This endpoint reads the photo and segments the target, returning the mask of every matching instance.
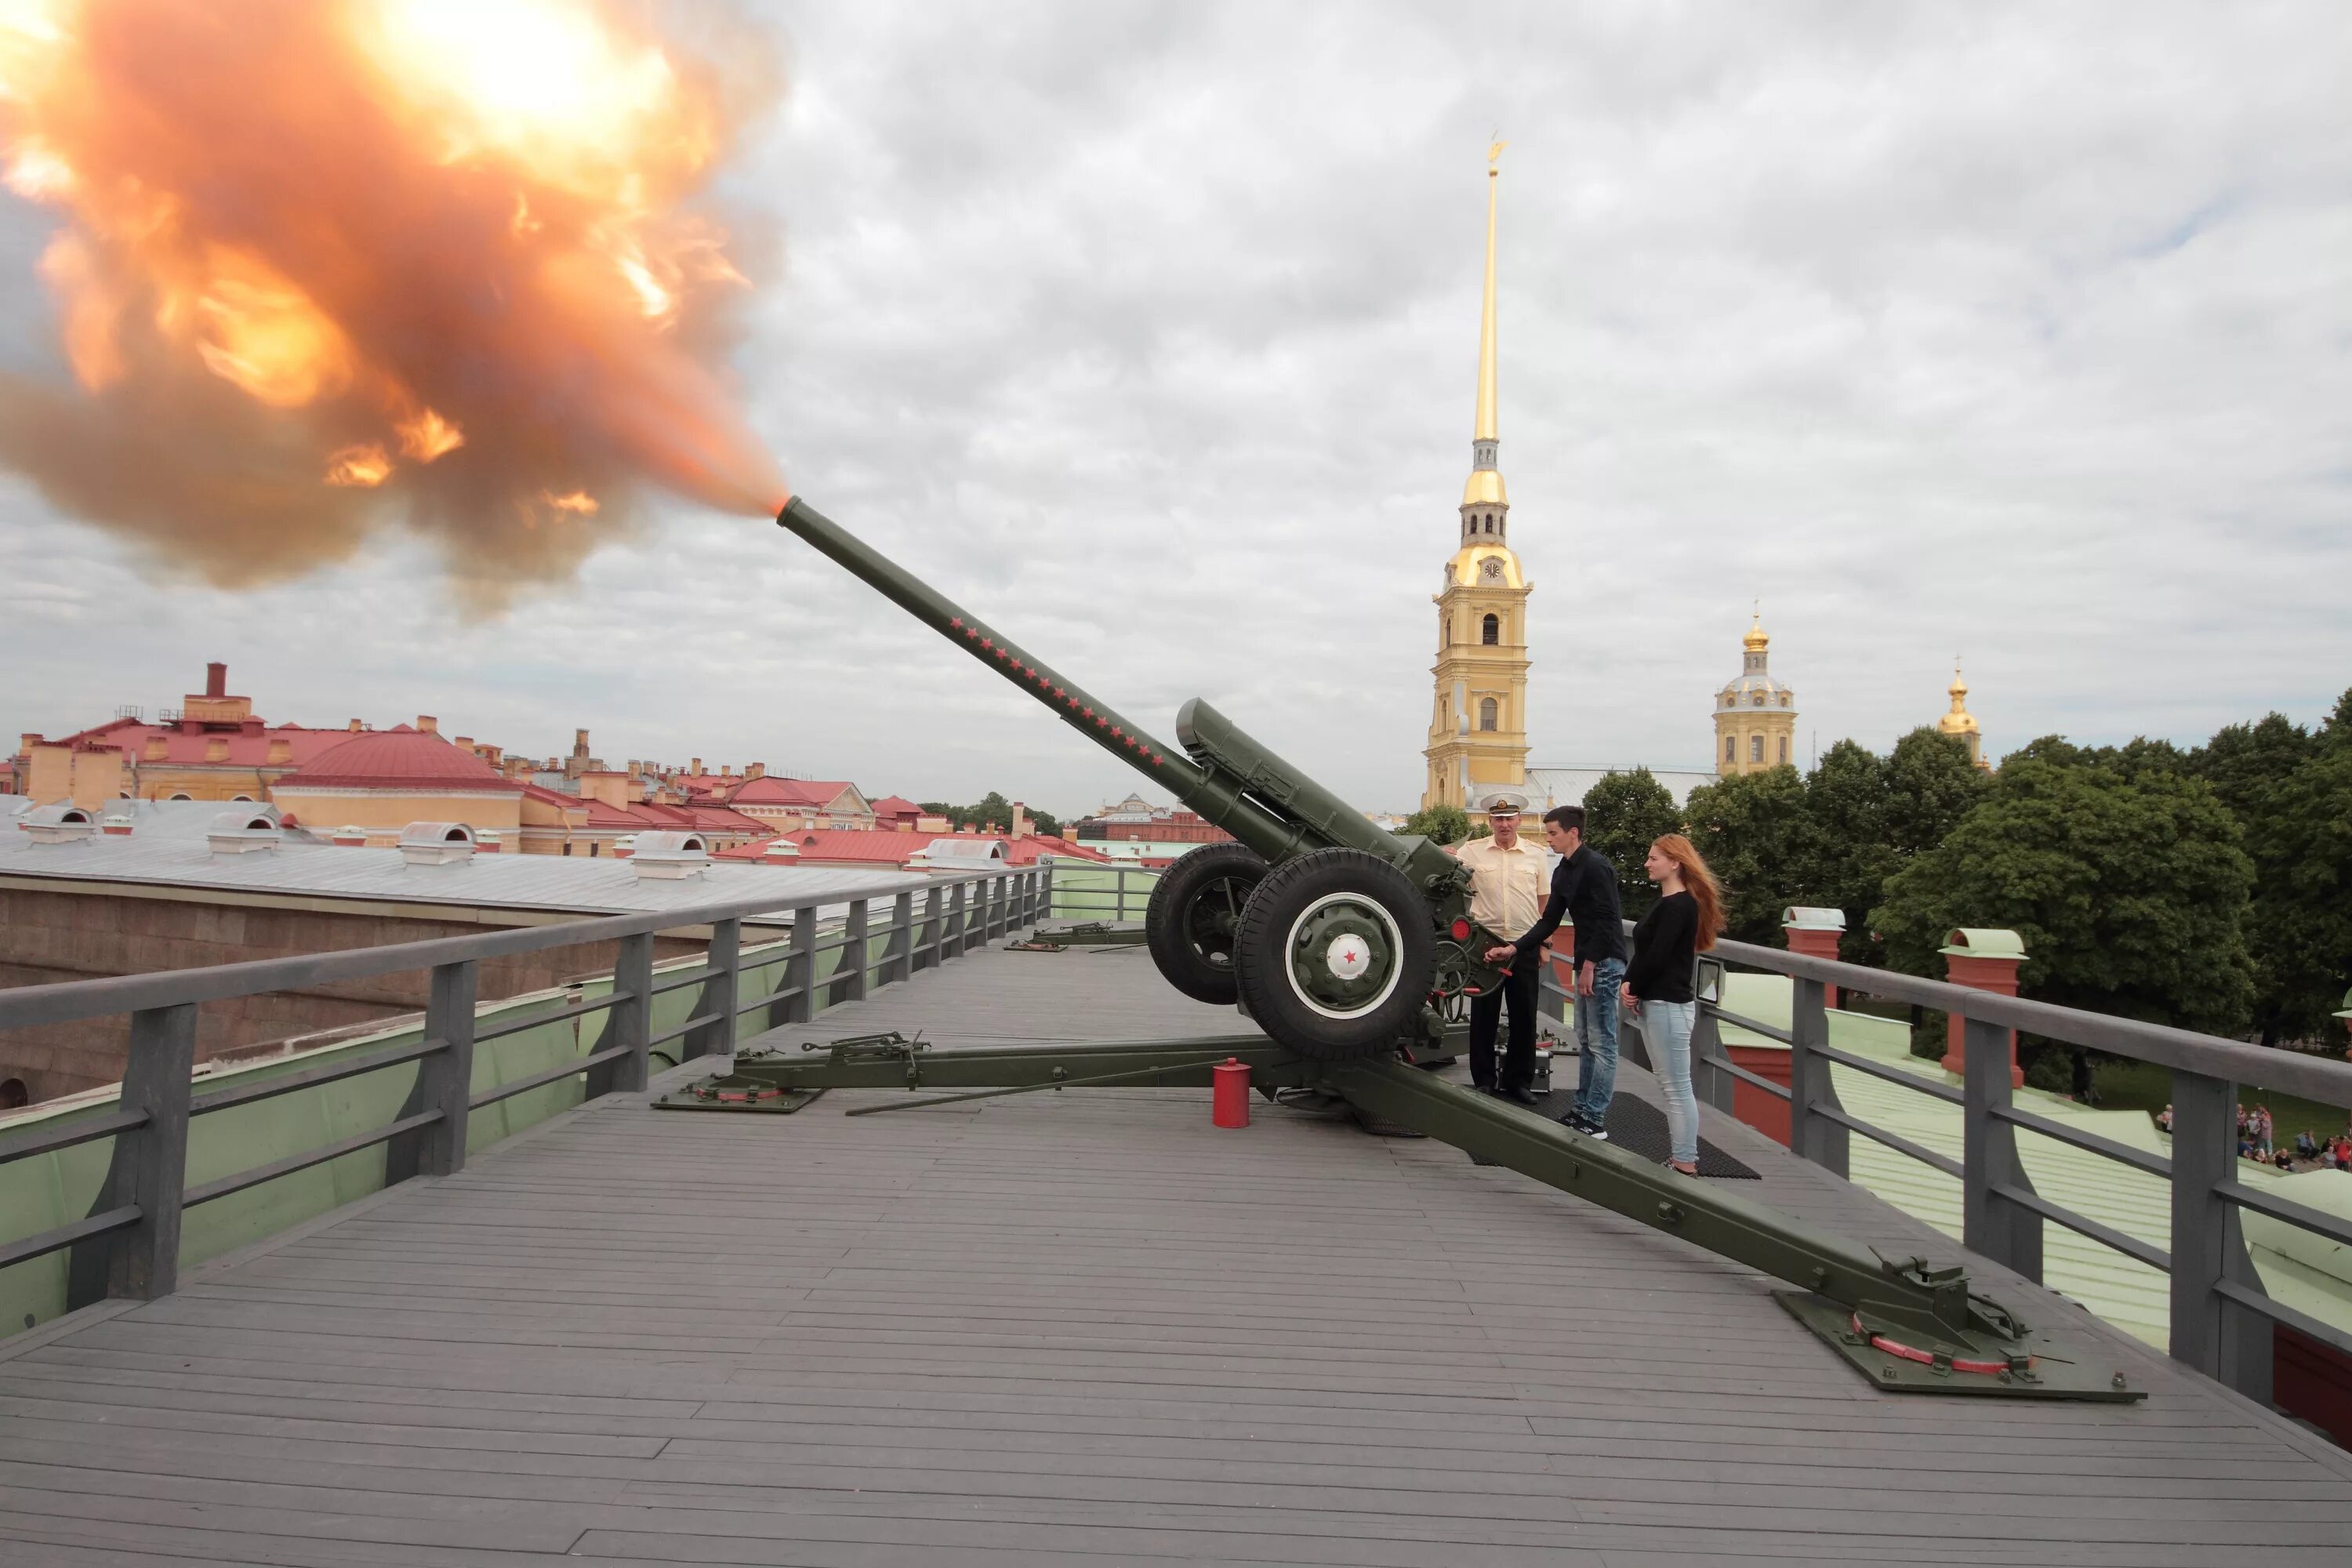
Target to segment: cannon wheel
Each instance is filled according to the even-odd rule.
[[[1266,862],[1255,852],[1237,843],[1205,846],[1181,856],[1153,888],[1146,910],[1145,937],[1155,963],[1171,985],[1194,1000],[1227,1006],[1235,1004],[1234,946],[1243,912],[1255,888],[1266,874]]]
[[[1377,857],[1359,850],[1335,847],[1316,850],[1284,863],[1267,873],[1244,909],[1236,952],[1238,990],[1249,1012],[1276,1041],[1312,1059],[1336,1060],[1390,1051],[1423,1005],[1434,971],[1434,939],[1428,906],[1402,872]]]

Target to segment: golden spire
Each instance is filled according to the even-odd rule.
[[[1769,647],[1769,636],[1760,626],[1760,599],[1753,607],[1751,627],[1743,639],[1743,645],[1749,652],[1762,652]]]
[[[1499,156],[1507,143],[1498,138],[1489,147],[1489,207],[1486,237],[1476,410],[1474,435],[1474,467],[1465,489],[1463,504],[1507,505],[1506,489],[1496,465],[1498,414],[1496,310],[1496,185]]]
[[[1979,721],[1966,710],[1966,699],[1969,689],[1961,673],[1960,663],[1956,655],[1955,674],[1948,691],[1951,703],[1950,710],[1938,721],[1937,729],[1945,734],[1967,734],[1979,732]]]

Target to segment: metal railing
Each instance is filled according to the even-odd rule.
[[[470,1112],[583,1073],[588,1096],[646,1088],[655,1057],[667,1063],[732,1051],[743,1016],[761,1012],[761,1030],[802,1020],[1036,923],[1052,900],[1052,866],[939,876],[919,889],[896,881],[843,889],[793,907],[782,944],[745,963],[741,931],[746,919],[781,914],[774,893],[674,910],[210,967],[0,990],[0,1030],[129,1014],[130,1050],[115,1110],[0,1137],[0,1165],[111,1137],[115,1152],[103,1195],[85,1217],[0,1244],[0,1268],[105,1237],[107,1296],[152,1300],[175,1289],[184,1211],[412,1134],[397,1175],[387,1162],[386,1184],[412,1174],[450,1175],[465,1165]],[[263,1079],[196,1092],[194,1059],[199,1004],[423,969],[431,973],[421,1038]],[[359,1134],[193,1186],[185,1182],[190,1122],[196,1117],[410,1063],[418,1063],[416,1089],[396,1120]],[[608,942],[620,943],[609,994],[477,1026],[478,967],[485,960]],[[472,1085],[475,1047],[488,1040],[602,1012],[607,1022],[590,1050],[544,1070],[476,1090]],[[705,926],[710,933],[701,966],[655,979],[656,934]],[[700,987],[685,1023],[654,1033],[654,998],[689,986]],[[782,966],[782,981],[746,1000],[740,994],[743,977]],[[820,909],[847,906],[837,933],[819,941]],[[838,950],[843,956],[821,973],[820,957]]]
[[[1109,874],[1116,879],[1113,887],[1090,887],[1068,882],[1054,890],[1052,917],[1115,921],[1143,920],[1151,892],[1163,872],[1138,866],[1087,863],[1070,867],[1073,872],[1092,876]]]
[[[2044,1221],[2060,1225],[2169,1276],[2169,1353],[2176,1359],[2264,1403],[2270,1402],[2274,1324],[2352,1355],[2352,1334],[2268,1297],[2246,1252],[2239,1215],[2247,1210],[2351,1246],[2352,1223],[2242,1183],[2238,1172],[2237,1084],[2248,1083],[2340,1107],[2352,1107],[2352,1064],[1728,941],[1700,959],[1700,1010],[1692,1038],[1694,1089],[1700,1100],[1728,1114],[1740,1083],[1789,1104],[1791,1151],[1846,1179],[1851,1137],[1857,1133],[1956,1179],[1961,1184],[1964,1246],[2040,1283]],[[2170,1156],[2147,1152],[2018,1107],[2012,1098],[2012,1029],[2168,1068],[2174,1121]],[[2169,1245],[2162,1249],[2038,1194],[2018,1154],[2021,1129],[2168,1181],[2170,1191]],[[1828,987],[1945,1012],[1963,1021],[1964,1070],[1959,1087],[1840,1049],[1828,1042]],[[1850,1114],[1837,1100],[1832,1064],[1960,1108],[1963,1156],[1959,1161]],[[1786,975],[1794,983],[1790,1026],[1785,1029],[1726,1009],[1718,976],[1726,963]],[[1732,1062],[1720,1037],[1726,1023],[1786,1045],[1790,1052],[1788,1087]]]

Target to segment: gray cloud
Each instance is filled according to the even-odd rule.
[[[1710,708],[1758,595],[1807,742],[1852,735],[1877,747],[1937,713],[1958,650],[1996,751],[2044,732],[2189,739],[2273,707],[2310,720],[2351,681],[2352,153],[2347,13],[2320,5],[2267,7],[1527,6],[1470,20],[1436,7],[1001,7],[964,32],[924,8],[793,6],[777,14],[792,92],[727,188],[782,218],[740,371],[796,489],[1164,736],[1182,698],[1201,693],[1364,805],[1410,806],[1419,795],[1436,584],[1468,456],[1486,136],[1502,129],[1503,462],[1533,596],[1537,761],[1701,765]],[[1127,787],[1128,774],[787,536],[681,507],[495,621],[472,620],[424,544],[394,536],[304,582],[235,595],[179,581],[9,487],[0,490],[0,595],[18,726],[58,731],[184,689],[203,658],[226,656],[268,713],[325,722],[437,711],[450,729],[551,752],[589,723],[604,754],[748,759],[925,797],[998,788],[1066,811]],[[44,218],[12,206],[0,225],[11,353],[45,350],[46,302],[24,266]]]

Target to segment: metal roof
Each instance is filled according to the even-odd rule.
[[[171,886],[240,892],[585,913],[632,913],[698,906],[774,889],[779,913],[854,887],[929,885],[921,873],[895,874],[878,869],[715,865],[704,874],[674,880],[641,878],[626,859],[513,854],[478,854],[457,864],[410,866],[396,848],[339,847],[288,838],[269,852],[215,856],[205,841],[204,831],[222,803],[113,803],[115,805],[194,807],[194,826],[151,831],[146,819],[129,836],[97,834],[73,843],[39,845],[14,828],[0,833],[0,876],[51,878],[77,882]],[[0,812],[16,805],[0,796]]]

